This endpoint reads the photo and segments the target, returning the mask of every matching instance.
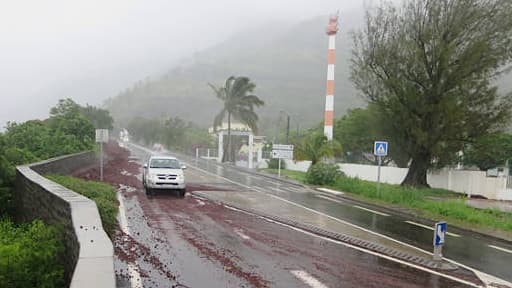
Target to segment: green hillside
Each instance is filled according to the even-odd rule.
[[[324,16],[294,25],[275,23],[239,34],[216,46],[196,54],[189,60],[184,60],[183,64],[171,70],[159,79],[142,81],[125,91],[107,101],[107,106],[118,123],[126,122],[134,116],[152,117],[169,116],[178,116],[205,126],[211,125],[214,116],[221,106],[206,83],[220,85],[228,77],[232,75],[250,77],[257,86],[255,93],[266,102],[265,108],[260,109],[261,126],[264,131],[274,127],[279,118],[279,111],[284,110],[292,115],[292,127],[296,127],[298,121],[301,128],[321,122],[323,118],[327,61],[327,37],[324,32],[328,17]],[[347,109],[363,105],[363,101],[358,97],[349,79],[349,59],[352,41],[348,29],[351,25],[343,26],[337,42],[336,99],[336,116],[341,116]]]

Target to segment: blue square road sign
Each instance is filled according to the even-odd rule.
[[[374,155],[377,156],[387,156],[388,152],[388,142],[384,141],[375,141],[374,144]]]

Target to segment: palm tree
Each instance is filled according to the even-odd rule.
[[[227,161],[233,162],[232,152],[231,135],[231,119],[234,118],[250,127],[253,133],[257,133],[257,126],[258,116],[254,111],[254,107],[260,107],[265,103],[255,95],[251,94],[255,88],[255,84],[251,82],[248,77],[239,77],[231,76],[226,80],[224,85],[220,87],[216,87],[210,83],[209,86],[214,90],[216,97],[223,101],[224,105],[222,109],[215,118],[213,125],[215,131],[217,126],[221,126],[223,121],[227,113],[228,129],[228,146]],[[225,155],[222,161],[226,160]]]
[[[324,158],[328,158],[341,153],[342,148],[338,141],[334,140],[329,141],[326,136],[318,132],[314,132],[306,137],[296,148],[295,156],[296,160],[311,160],[313,166]]]

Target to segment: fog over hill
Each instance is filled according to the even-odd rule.
[[[148,117],[177,116],[204,126],[210,126],[221,105],[207,84],[221,85],[226,78],[232,75],[239,76],[248,76],[257,86],[255,94],[267,103],[260,110],[261,125],[263,129],[274,126],[282,109],[292,116],[292,127],[299,125],[303,128],[322,122],[323,117],[327,63],[327,50],[328,38],[324,31],[329,16],[324,15],[299,23],[272,23],[237,34],[224,42],[194,55],[158,79],[153,80],[147,79],[140,81],[130,88],[107,101],[107,107],[121,124],[136,116]],[[337,42],[336,82],[335,101],[336,116],[341,116],[347,109],[364,105],[364,101],[360,98],[349,80],[349,65],[352,42],[350,31],[363,21],[363,12],[342,15]]]
[[[145,79],[138,82],[118,95],[107,100],[106,105],[121,127],[135,116],[148,118],[177,116],[205,127],[211,126],[214,117],[221,107],[221,103],[207,84],[221,85],[228,76],[248,76],[257,86],[255,94],[265,101],[265,106],[259,109],[261,132],[268,135],[271,130],[284,128],[284,111],[291,116],[291,129],[308,128],[323,121],[325,100],[325,88],[327,64],[327,45],[328,39],[324,31],[329,16],[323,15],[299,23],[285,22],[273,22],[235,35],[222,43],[194,54],[157,79]],[[340,31],[337,36],[335,86],[335,116],[340,117],[349,109],[366,105],[364,100],[349,80],[350,60],[353,43],[351,33],[359,29],[364,21],[363,9],[340,15]],[[499,81],[501,93],[511,92],[510,74]]]

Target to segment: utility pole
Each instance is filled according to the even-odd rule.
[[[335,60],[335,45],[336,35],[338,31],[338,14],[330,16],[328,25],[326,29],[326,33],[329,37],[328,56],[327,82],[326,93],[325,111],[324,130],[324,134],[328,140],[332,140],[333,138],[334,107],[334,82]]]

